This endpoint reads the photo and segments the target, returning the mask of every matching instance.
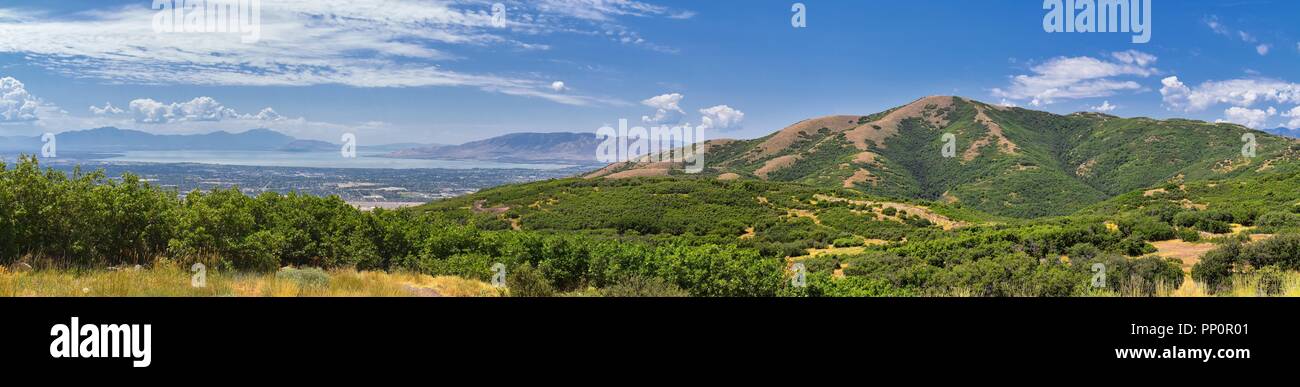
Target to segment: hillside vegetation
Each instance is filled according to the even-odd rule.
[[[1161,121],[1144,118],[1122,118],[1096,113],[1080,113],[1064,116],[1018,108],[996,106],[957,97],[928,97],[904,106],[867,116],[832,116],[802,121],[766,137],[745,141],[724,140],[708,144],[705,175],[716,177],[728,175],[772,181],[795,182],[823,188],[850,188],[879,196],[947,201],[996,215],[1023,218],[1066,215],[1123,193],[1172,181],[1218,179],[1254,174],[1275,164],[1296,159],[1296,141],[1230,124],[1215,124],[1186,120]],[[611,165],[589,177],[617,175],[631,170],[679,168],[668,163],[633,162]],[[1255,135],[1257,154],[1254,158],[1242,157],[1243,134]],[[952,134],[955,141],[951,157],[944,157],[944,134]]]
[[[266,194],[248,198],[236,189],[179,194],[154,187],[129,174],[112,180],[98,173],[43,171],[34,158],[0,168],[0,265],[37,269],[28,279],[60,278],[64,271],[93,273],[73,280],[94,281],[99,270],[142,265],[145,271],[202,262],[224,278],[260,278],[292,268],[318,267],[341,276],[373,272],[492,281],[497,263],[506,268],[505,294],[520,296],[873,296],[1294,295],[1300,292],[1300,144],[1260,133],[1256,158],[1241,156],[1242,127],[1178,120],[1125,119],[1097,114],[1058,115],[989,105],[953,97],[934,97],[871,116],[837,116],[806,121],[762,139],[710,143],[706,174],[686,175],[666,164],[636,163],[612,165],[584,177],[503,186],[400,211],[359,212],[336,197]],[[955,133],[953,158],[942,157],[942,133]],[[0,285],[22,289],[9,276],[0,272]]]

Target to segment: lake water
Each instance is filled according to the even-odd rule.
[[[462,160],[401,159],[376,157],[380,154],[366,154],[359,152],[356,158],[342,158],[339,152],[288,152],[266,151],[129,151],[119,155],[109,155],[95,160],[116,162],[169,163],[191,163],[248,166],[322,168],[420,169],[531,169],[546,170],[568,168],[574,165],[554,164],[522,164],[485,161]]]

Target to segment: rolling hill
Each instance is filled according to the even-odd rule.
[[[1168,182],[1227,178],[1260,172],[1283,159],[1294,160],[1297,141],[1236,125],[1177,119],[1123,118],[1097,113],[1058,114],[988,104],[960,97],[932,96],[883,112],[867,115],[836,115],[805,120],[764,137],[751,140],[714,140],[706,143],[705,175],[722,179],[744,178],[802,183],[818,187],[851,188],[877,196],[933,200],[974,208],[991,214],[1027,218],[1068,214],[1127,192]],[[679,165],[641,160],[607,166],[587,177],[661,176],[681,173]],[[1251,132],[1257,141],[1256,158],[1242,157],[1243,135]],[[945,134],[952,134],[955,146],[945,158]]]

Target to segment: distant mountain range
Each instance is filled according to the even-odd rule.
[[[1276,135],[1294,138],[1300,138],[1300,129],[1278,128],[1273,129],[1261,129],[1264,131]]]
[[[254,129],[238,133],[233,133],[222,131],[205,134],[183,135],[165,135],[153,134],[142,131],[106,127],[93,129],[59,133],[57,137],[57,149],[61,152],[101,152],[198,150],[257,151],[306,151],[337,150],[340,146],[326,142],[313,140],[302,140],[268,129]],[[0,151],[38,153],[43,143],[39,135],[31,137],[0,137]]]
[[[319,152],[338,151],[342,145],[324,141],[300,139],[268,129],[254,129],[237,133],[222,131],[204,134],[176,135],[151,134],[143,131],[106,127],[59,133],[57,137],[58,152],[114,153],[132,151],[252,151]],[[595,152],[600,141],[594,133],[514,133],[492,138],[456,145],[401,143],[378,145],[359,145],[358,150],[367,152],[384,153],[383,157],[398,158],[493,161],[523,163],[568,163],[595,164]],[[26,137],[0,137],[0,152],[38,154],[43,144],[39,136]]]
[[[548,162],[594,164],[597,146],[602,142],[595,133],[561,133],[514,133],[459,145],[439,145],[418,147],[391,152],[385,156],[396,158],[471,160],[495,161],[524,163],[537,162]]]

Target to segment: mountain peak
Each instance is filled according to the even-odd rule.
[[[1173,119],[1124,118],[1090,112],[1062,115],[1026,109],[1013,109],[953,96],[927,96],[889,110],[865,116],[835,115],[804,120],[759,139],[710,144],[704,174],[723,179],[747,178],[801,183],[824,187],[851,188],[882,196],[918,198],[960,203],[996,215],[1027,217],[1065,214],[1110,197],[1179,177],[1216,178],[1245,173],[1298,156],[1288,141],[1274,136],[1260,136],[1258,160],[1241,160],[1240,137],[1248,128]],[[660,163],[634,162],[614,164],[589,177],[665,175],[682,166]],[[1170,160],[1169,154],[1189,156]]]

